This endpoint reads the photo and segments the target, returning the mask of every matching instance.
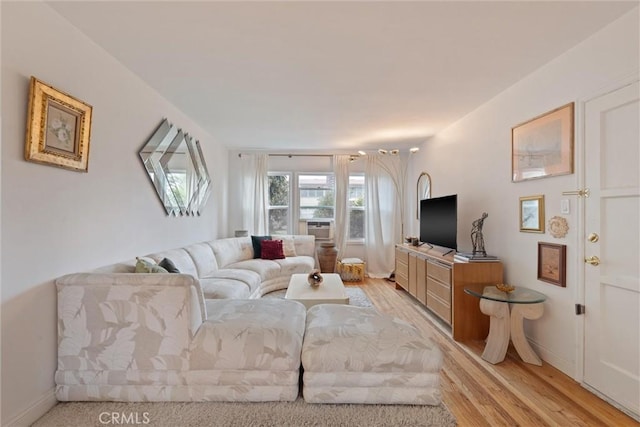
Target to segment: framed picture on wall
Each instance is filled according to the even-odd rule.
[[[56,89],[31,76],[27,125],[27,131],[25,147],[25,160],[40,163],[82,172],[87,172],[92,114],[92,106]]]
[[[566,245],[538,242],[538,258],[537,279],[549,283],[559,286],[564,287],[566,286]]]
[[[533,196],[522,197],[519,199],[520,215],[520,232],[544,233],[545,229],[545,214],[544,195],[537,195]]]
[[[528,180],[573,173],[574,139],[574,103],[569,103],[516,126],[512,128],[512,182],[518,182]]]

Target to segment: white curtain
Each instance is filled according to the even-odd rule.
[[[396,204],[397,199],[395,187],[391,178],[380,166],[378,156],[367,156],[365,176],[365,187],[366,213],[365,252],[369,277],[382,278],[389,277],[394,269],[394,258],[396,227]]]
[[[336,192],[335,215],[335,221],[334,240],[338,251],[337,260],[341,260],[344,256],[348,239],[349,227],[349,173],[350,155],[334,155],[333,160],[333,165],[335,180]]]
[[[268,234],[268,154],[241,154],[242,182],[242,219],[243,229],[247,229],[251,235],[264,235]]]

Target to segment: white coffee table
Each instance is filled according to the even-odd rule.
[[[317,304],[331,303],[338,304],[349,304],[349,297],[347,296],[345,288],[339,274],[322,274],[323,278],[323,282],[317,287],[311,287],[307,281],[307,274],[293,274],[290,280],[285,297],[287,299],[298,301],[304,304],[307,309]]]

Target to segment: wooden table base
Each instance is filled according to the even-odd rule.
[[[529,319],[533,320],[541,317],[543,313],[543,303],[527,304],[514,304],[510,311],[508,303],[489,300],[484,298],[480,300],[480,310],[485,314],[490,316],[490,328],[482,358],[490,363],[495,364],[504,361],[510,338],[513,342],[516,350],[524,362],[540,366],[542,365],[541,360],[531,347],[526,338],[523,327],[523,319]]]

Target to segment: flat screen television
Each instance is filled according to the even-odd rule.
[[[457,250],[457,195],[451,195],[447,196],[420,200],[420,241],[428,244],[447,248]]]

